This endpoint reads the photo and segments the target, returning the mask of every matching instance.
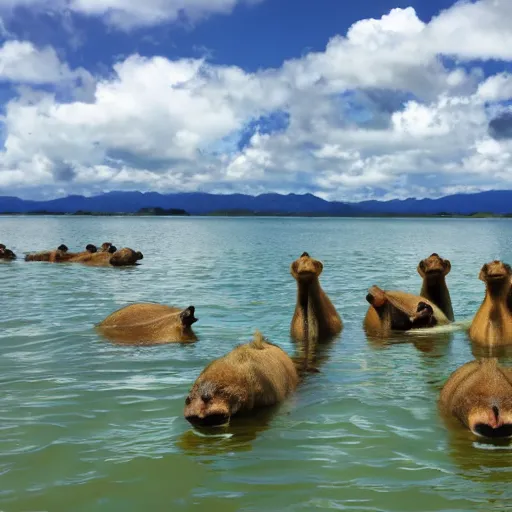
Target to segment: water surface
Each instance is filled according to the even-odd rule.
[[[453,263],[448,281],[457,321],[467,321],[477,310],[485,289],[478,276],[482,264],[498,258],[512,263],[512,221],[493,219],[338,219],[252,218],[0,217],[0,240],[22,257],[14,263],[0,265],[2,287],[0,327],[0,511],[101,512],[153,510],[256,511],[342,510],[365,511],[510,511],[511,487],[510,447],[483,443],[463,432],[447,430],[435,409],[439,390],[451,372],[474,357],[464,329],[432,338],[417,337],[406,343],[377,343],[367,340],[361,326],[367,307],[365,292],[372,285],[418,293],[422,283],[415,266],[434,251]],[[182,417],[185,396],[204,365],[250,339],[255,328],[293,355],[294,349],[288,334],[295,303],[296,286],[288,267],[304,250],[325,263],[321,282],[346,324],[341,337],[320,354],[321,373],[310,376],[293,397],[277,409],[208,437],[195,432]],[[181,306],[196,305],[198,344],[186,346],[124,347],[102,340],[92,326],[121,306],[143,300]],[[129,269],[99,268],[22,262],[23,252],[55,247],[64,242],[72,250],[108,241],[144,252],[141,266]]]

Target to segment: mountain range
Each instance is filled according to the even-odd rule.
[[[204,215],[220,212],[228,213],[236,211],[256,214],[321,215],[330,216],[395,215],[434,215],[443,213],[468,215],[478,212],[497,214],[512,214],[512,189],[503,191],[488,191],[479,193],[450,195],[436,199],[417,199],[411,198],[403,200],[348,202],[330,202],[310,194],[284,194],[271,193],[254,196],[239,194],[178,193],[174,194],[162,194],[154,192],[110,192],[90,197],[75,195],[44,201],[35,201],[0,195],[0,213],[25,213],[38,212],[61,213],[91,212],[98,213],[135,213],[144,208],[182,209],[192,215]]]

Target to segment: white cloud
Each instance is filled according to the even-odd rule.
[[[23,6],[46,11],[64,12],[69,11],[91,16],[99,17],[112,26],[122,29],[132,29],[138,27],[157,25],[166,22],[173,22],[185,18],[189,21],[195,22],[213,14],[229,14],[239,4],[251,5],[263,0],[145,0],[141,2],[132,0],[0,0],[0,8],[9,9],[19,6]]]
[[[235,66],[215,66],[202,59],[177,59],[132,55],[114,65],[111,75],[94,80],[83,70],[70,70],[51,48],[37,49],[29,43],[10,41],[0,49],[0,61],[9,64],[0,69],[0,76],[14,83],[35,84],[85,82],[65,103],[53,93],[23,88],[7,106],[4,118],[5,147],[0,156],[0,190],[34,191],[37,186],[43,191],[96,192],[108,189],[178,190],[301,191],[312,190],[327,198],[350,199],[371,196],[375,187],[394,195],[438,195],[449,190],[468,190],[512,185],[512,118],[502,117],[507,108],[496,102],[512,98],[511,76],[502,72],[485,79],[482,70],[472,62],[471,67],[445,64],[439,54],[450,55],[456,59],[512,59],[503,43],[512,37],[512,26],[504,22],[512,3],[494,0],[454,5],[427,24],[418,18],[413,8],[395,9],[380,19],[360,20],[345,35],[331,38],[325,50],[285,62],[280,68],[249,73]],[[122,0],[102,2],[81,0],[67,5],[97,15],[107,15],[106,6],[134,13],[153,23],[159,16],[168,16],[178,3],[149,1],[138,7]],[[236,145],[248,122],[277,111],[287,113],[288,123],[273,133],[251,133],[243,148]],[[231,9],[235,3],[221,0],[209,3],[211,12]],[[501,115],[500,122],[491,135],[490,119]],[[206,3],[186,3],[191,13]]]

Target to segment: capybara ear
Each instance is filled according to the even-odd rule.
[[[113,253],[117,252],[117,248],[113,245],[112,245],[108,248],[108,252],[112,254],[115,254]]]
[[[323,270],[323,263],[319,261],[315,261],[314,264],[316,270],[317,276],[320,276]]]
[[[421,260],[418,265],[417,270],[417,271],[422,278],[425,278],[425,264],[424,260]]]
[[[445,276],[449,274],[451,270],[451,264],[450,260],[446,259],[444,259],[442,260],[444,269],[444,274]]]
[[[67,252],[68,251],[68,247],[66,245],[62,244],[56,249],[63,252]]]
[[[195,311],[195,307],[194,306],[190,306],[184,310],[180,313],[180,318],[183,326],[190,326],[194,323],[198,321],[198,320],[194,315]]]
[[[297,272],[298,265],[297,261],[295,261],[291,264],[290,268],[290,272],[293,277],[296,278],[298,277],[298,270]]]
[[[488,271],[488,264],[484,264],[481,269],[479,274],[479,278],[480,280],[485,282]]]
[[[142,252],[138,251],[137,250],[136,255],[137,260],[142,260],[143,258],[143,256]]]

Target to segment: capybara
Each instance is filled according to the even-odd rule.
[[[462,366],[452,373],[441,391],[438,404],[443,416],[456,419],[477,436],[492,438],[512,437],[512,370],[501,366],[496,358],[485,358],[467,363]]]
[[[97,248],[96,246],[92,244],[88,244],[86,247],[86,252],[91,253],[95,253],[97,252]]]
[[[143,254],[139,251],[135,251],[129,248],[122,248],[122,249],[115,251],[110,260],[110,264],[114,266],[122,266],[135,265],[137,261],[143,259]]]
[[[454,321],[454,316],[450,294],[446,282],[446,277],[449,273],[451,269],[451,262],[447,259],[441,258],[437,253],[433,253],[427,258],[420,261],[416,270],[423,279],[420,295],[433,303],[441,309],[447,318],[452,322]]]
[[[10,261],[11,260],[15,260],[17,257],[13,251],[7,248],[4,244],[0,244],[0,260],[6,260]]]
[[[434,304],[426,298],[400,291],[385,291],[374,285],[369,290],[365,300],[370,304],[364,322],[364,327],[367,333],[387,335],[393,330],[402,331],[418,328],[426,328],[450,323],[443,312]]]
[[[110,247],[111,247],[114,245],[110,242],[104,242],[101,246],[99,250],[101,252],[109,252]]]
[[[96,326],[99,332],[112,341],[139,344],[158,344],[176,342],[184,343],[197,341],[197,338],[191,327],[198,319],[194,316],[195,310],[194,305],[184,309],[158,304],[144,303],[138,303],[121,308],[110,315]]]
[[[472,321],[469,332],[470,339],[477,344],[489,346],[512,345],[512,313],[511,302],[512,270],[510,266],[498,260],[482,265],[478,278],[486,284],[485,298]]]
[[[25,261],[40,261],[56,263],[61,262],[67,261],[76,255],[73,253],[69,253],[67,245],[61,244],[56,250],[46,251],[28,254],[25,257]]]
[[[185,401],[184,417],[194,426],[219,426],[227,424],[233,415],[252,412],[257,408],[274,405],[281,402],[295,390],[299,381],[299,375],[292,360],[284,350],[264,339],[260,332],[256,331],[253,341],[236,347],[226,355],[210,363],[199,375]]]
[[[343,326],[341,318],[329,298],[320,285],[319,278],[323,270],[323,263],[312,258],[305,252],[298,259],[291,264],[290,271],[297,283],[297,295],[295,311],[291,323],[291,336],[297,341],[317,341],[321,342],[333,337],[341,331]]]

